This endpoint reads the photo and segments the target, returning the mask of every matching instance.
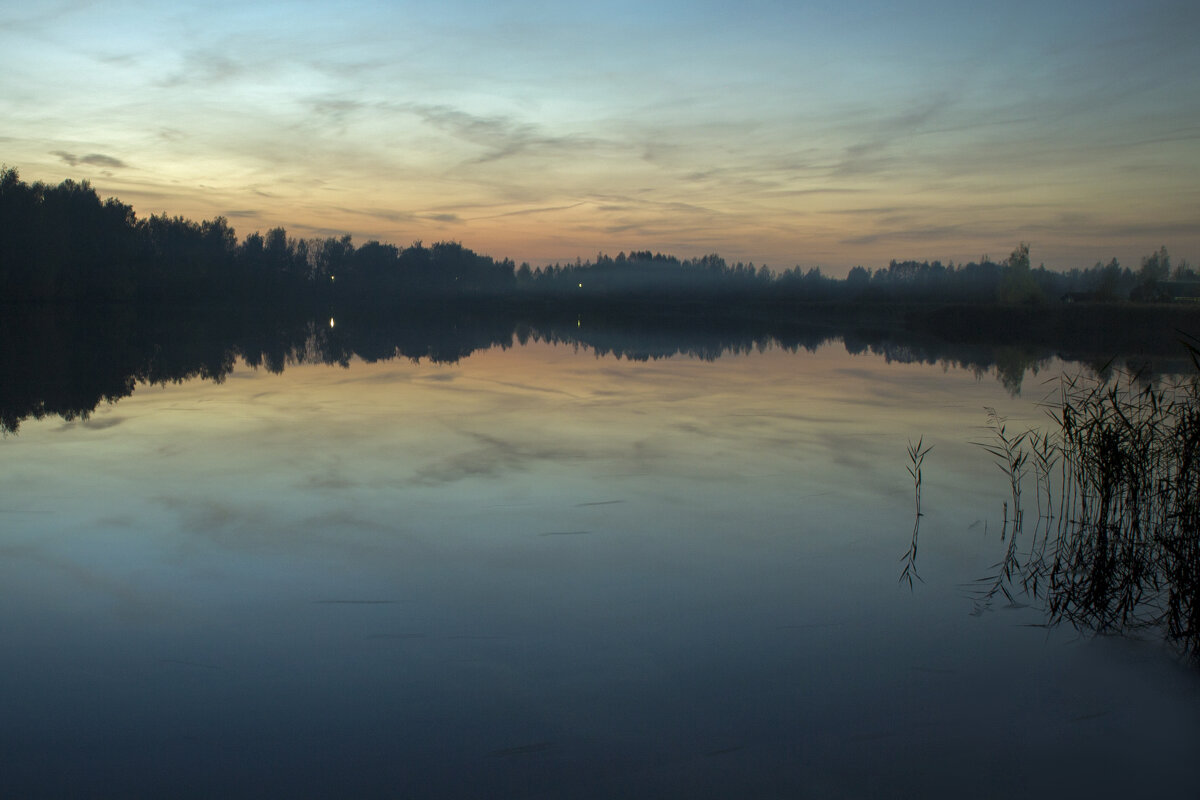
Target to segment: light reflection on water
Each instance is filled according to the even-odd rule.
[[[1019,423],[1040,421],[1036,381],[1016,400],[991,379],[825,348],[801,355],[774,350],[706,362],[684,359],[632,362],[539,345],[479,352],[451,366],[390,361],[339,368],[297,365],[276,376],[241,368],[226,382],[145,387],[82,423],[31,421],[0,443],[0,611],[1,794],[338,795],[421,796],[1007,796],[1016,792],[1135,793],[1151,776],[1158,788],[1193,787],[1200,704],[1197,679],[1152,641],[1084,638],[1069,630],[1043,630],[1037,608],[999,608],[975,618],[963,586],[996,562],[1003,477],[971,441],[992,405]],[[913,513],[904,446],[921,435],[936,446],[925,465],[921,576],[914,592],[896,583]]]

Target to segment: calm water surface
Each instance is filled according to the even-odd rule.
[[[841,797],[1189,796],[1198,782],[1200,678],[1154,638],[1092,638],[1065,627],[1047,631],[1037,604],[998,602],[977,615],[967,587],[1000,559],[1005,478],[976,445],[990,405],[1019,425],[1041,422],[1044,370],[1014,399],[993,377],[849,354],[838,345],[799,355],[772,349],[708,362],[681,358],[637,363],[544,344],[479,352],[451,366],[395,362],[289,366],[281,376],[239,367],[228,380],[142,388],[83,422],[29,421],[0,444],[0,796]],[[921,436],[936,446],[925,462],[920,576],[914,591],[897,582],[914,519],[905,445]]]

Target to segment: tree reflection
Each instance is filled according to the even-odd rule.
[[[540,342],[575,345],[601,356],[643,361],[677,356],[708,360],[775,347],[792,352],[809,351],[840,341],[851,354],[874,354],[890,362],[935,364],[996,376],[1011,393],[1019,393],[1023,378],[1060,354],[1101,364],[1111,363],[1111,352],[1090,350],[1085,335],[1077,339],[1015,341],[1010,334],[991,339],[939,323],[931,333],[925,322],[813,310],[803,316],[727,313],[695,308],[621,307],[584,303],[548,307],[459,302],[395,307],[387,310],[360,306],[315,311],[255,310],[246,307],[165,309],[143,306],[108,306],[101,313],[70,305],[0,314],[0,431],[16,432],[24,419],[58,415],[68,420],[86,416],[102,402],[125,398],[138,384],[161,384],[192,379],[223,380],[238,362],[278,374],[294,363],[315,363],[346,366],[354,359],[372,362],[399,358],[449,364],[482,349]],[[1139,337],[1134,349],[1149,371],[1179,371],[1169,336],[1151,346]]]

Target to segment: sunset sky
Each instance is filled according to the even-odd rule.
[[[143,215],[227,216],[241,235],[283,224],[295,236],[339,234],[396,242],[456,240],[480,252],[537,264],[641,248],[691,256],[712,252],[777,268],[818,266],[837,276],[856,263],[877,268],[892,258],[963,260],[1006,256],[1020,240],[1031,242],[1033,261],[1067,269],[1117,257],[1129,265],[1161,245],[1194,264],[1200,260],[1200,5],[1193,0],[992,2],[645,2],[222,2],[41,2],[0,5],[0,160],[29,180],[89,179],[102,196],[117,196]]]

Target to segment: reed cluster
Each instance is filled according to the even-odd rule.
[[[1064,623],[1100,634],[1157,629],[1189,656],[1200,661],[1200,376],[1200,341],[1186,342],[1198,375],[1171,383],[1145,384],[1137,374],[1121,373],[1107,378],[1063,377],[1048,410],[1053,423],[1046,429],[1011,431],[996,411],[988,409],[989,440],[979,443],[994,459],[1009,481],[1001,538],[1007,544],[995,570],[972,585],[976,613],[980,613],[1001,595],[1014,605],[1033,603],[1044,606],[1049,626]],[[1032,476],[1036,490],[1037,520],[1026,525],[1022,488]],[[909,551],[915,561],[915,540]]]
[[[1043,557],[1030,563],[1049,577],[1048,608],[1051,621],[1066,621],[1104,632],[1147,626],[1162,626],[1166,634],[1192,656],[1200,656],[1200,410],[1200,382],[1196,378],[1166,386],[1139,386],[1132,375],[1112,385],[1066,379],[1062,387],[1056,446],[1060,457],[1060,506],[1056,522],[1050,515],[1043,538],[1052,537],[1052,558]]]

